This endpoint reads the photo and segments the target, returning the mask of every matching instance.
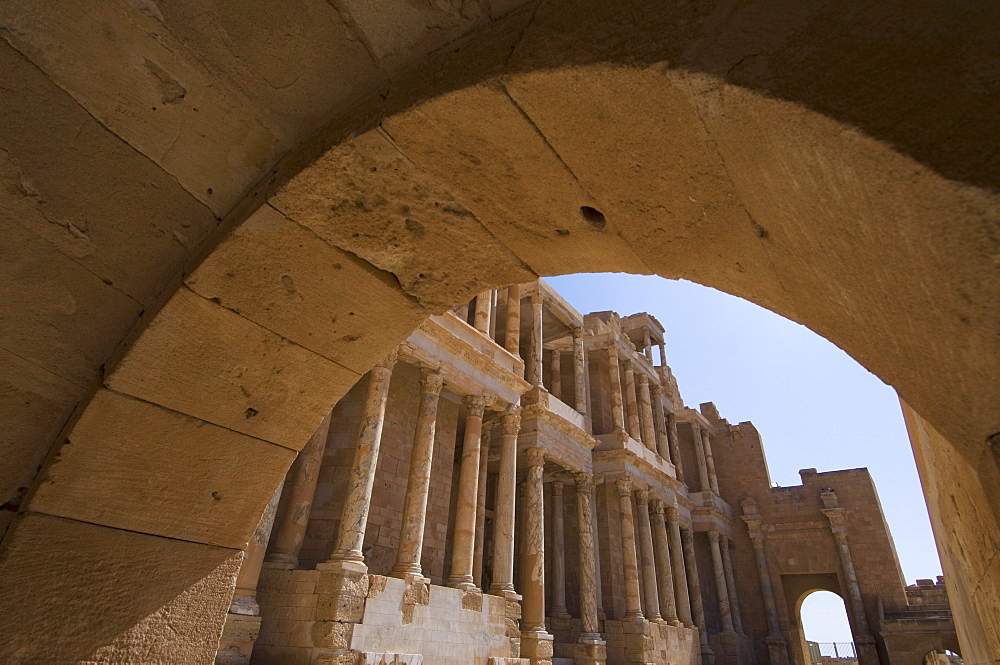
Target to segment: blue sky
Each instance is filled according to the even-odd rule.
[[[815,468],[821,472],[866,466],[873,476],[907,583],[942,574],[896,392],[833,344],[807,328],[742,299],[691,282],[624,274],[580,274],[545,279],[581,313],[610,309],[624,316],[645,310],[655,316],[666,329],[667,360],[676,375],[684,403],[695,408],[702,402],[712,401],[732,424],[750,419],[761,433],[772,480],[783,486],[800,485],[798,469]],[[802,617],[808,639],[823,642],[851,640],[843,604],[835,594],[814,593],[804,601]]]

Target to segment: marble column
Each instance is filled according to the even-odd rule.
[[[649,385],[651,401],[651,408],[653,415],[653,424],[655,432],[656,451],[663,460],[671,461],[670,453],[663,408],[661,388],[658,384],[653,383]]]
[[[642,441],[642,434],[638,412],[636,386],[631,361],[626,361],[624,369],[625,382],[624,391],[628,433],[631,438],[637,441]]]
[[[551,483],[552,491],[552,545],[553,549],[551,569],[553,578],[552,583],[552,602],[551,617],[556,618],[570,618],[566,605],[565,533],[565,526],[564,513],[565,507],[563,482],[555,481]]]
[[[632,486],[630,478],[616,481],[616,488],[619,498],[623,560],[623,571],[625,587],[626,619],[642,618],[640,589],[639,585],[636,540],[632,507]]]
[[[757,565],[768,628],[768,634],[765,639],[769,652],[770,665],[785,665],[788,661],[788,655],[785,641],[781,632],[776,606],[774,591],[764,548],[764,537],[762,527],[762,518],[755,500],[748,497],[741,502],[744,514],[741,518],[748,524],[748,530],[754,552]]]
[[[492,309],[492,290],[486,290],[481,292],[477,295],[474,316],[474,327],[481,332],[488,336],[490,332]]]
[[[666,414],[667,428],[667,435],[670,451],[670,458],[675,468],[677,479],[684,480],[682,461],[679,444],[679,438],[675,414],[671,412]]]
[[[412,576],[422,578],[421,559],[426,517],[426,508],[429,493],[439,397],[443,384],[443,375],[438,371],[424,369],[420,380],[421,390],[418,413],[411,452],[410,464],[396,559],[390,575],[401,578]]]
[[[696,422],[692,422],[691,424],[699,474],[699,492],[711,491],[711,483],[709,477],[702,432],[700,424]]]
[[[477,588],[483,589],[483,574],[485,543],[486,507],[488,472],[488,458],[491,441],[492,422],[486,422],[483,426],[480,448],[479,477],[477,488],[477,502],[476,533],[473,572],[474,582]]]
[[[508,286],[506,319],[505,326],[505,349],[512,354],[519,357],[520,331],[520,324],[521,320],[520,315],[521,288],[520,284],[513,284]]]
[[[447,582],[449,586],[470,590],[475,588],[474,577],[474,556],[475,552],[477,512],[479,493],[481,446],[483,418],[488,399],[481,395],[474,395],[463,398],[467,410],[460,467],[458,496],[456,501],[454,531],[452,551],[451,572]]]
[[[721,547],[722,556],[733,621],[735,631],[740,634],[744,634],[743,631],[741,615],[733,571],[730,551],[734,546],[733,541],[726,536],[722,536]]]
[[[527,361],[527,381],[537,387],[543,387],[543,295],[539,290],[531,294],[532,316],[529,345],[529,357]]]
[[[623,404],[623,392],[619,366],[618,349],[613,343],[608,349],[610,392],[612,415],[612,429],[615,431],[624,431],[625,427]]]
[[[517,439],[520,426],[520,407],[510,407],[501,419],[500,456],[494,515],[494,549],[492,577],[490,593],[510,597],[516,596],[513,583],[514,540],[515,520]]]
[[[707,628],[698,573],[694,541],[694,532],[690,529],[684,528],[680,531],[684,555],[686,571],[689,583],[689,589],[694,619],[699,631],[703,664],[714,655],[708,642]]]
[[[650,520],[647,490],[635,490],[638,524],[640,557],[645,600],[644,615],[650,621],[661,621],[660,606],[652,532]]]
[[[720,545],[720,534],[716,531],[708,532],[718,601],[723,634],[731,634],[735,633],[727,583]]]
[[[348,485],[335,547],[328,562],[361,573],[367,572],[362,551],[384,420],[387,397],[392,371],[398,355],[394,352],[378,363],[370,372],[366,400],[354,458],[348,481]]]
[[[657,445],[656,426],[655,424],[648,378],[644,373],[640,373],[639,378],[639,388],[640,404],[642,416],[642,424],[643,442],[647,448],[654,452],[657,452]]]
[[[584,644],[602,640],[599,629],[598,596],[599,581],[597,571],[597,553],[595,543],[596,539],[593,531],[594,517],[594,482],[592,474],[578,473],[575,476],[577,495],[579,550],[579,587],[581,620],[582,626],[579,641]]]
[[[326,447],[332,415],[332,411],[323,420],[307,444],[299,453],[289,472],[288,479],[288,487],[273,526],[274,537],[264,560],[275,567],[282,567],[292,569],[298,567],[298,556],[304,541],[323,457]],[[247,568],[248,555],[242,567]]]
[[[658,343],[660,355],[660,366],[664,368],[667,364],[666,361],[665,344],[662,342]]]
[[[562,399],[562,382],[561,359],[561,351],[557,349],[552,349],[550,357],[550,393],[558,399]]]
[[[674,591],[676,602],[678,617],[684,627],[690,628],[694,627],[691,609],[690,595],[687,580],[679,520],[679,511],[674,507],[668,505],[665,509],[671,561],[673,571]]]
[[[660,614],[665,621],[675,626],[680,626],[676,608],[674,585],[665,519],[663,502],[659,499],[653,499],[650,503],[653,516],[652,521],[652,528],[654,539],[656,570],[660,607]]]
[[[526,502],[523,520],[524,528],[524,537],[521,573],[523,618],[522,633],[545,633],[544,530],[543,477],[545,454],[542,448],[530,448],[527,452]]]
[[[706,463],[710,486],[714,494],[719,495],[719,488],[712,450],[711,435],[706,431],[702,430],[702,437],[705,453]]]
[[[588,413],[586,391],[586,376],[585,353],[583,338],[583,329],[580,325],[572,327],[573,347],[574,393],[574,406],[576,411],[584,416]]]

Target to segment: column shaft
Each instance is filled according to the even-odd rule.
[[[396,559],[391,575],[397,577],[404,577],[408,575],[421,576],[421,558],[433,456],[437,411],[440,392],[443,386],[443,377],[440,372],[424,370],[422,374],[420,403],[411,452],[409,472]]]
[[[530,338],[530,349],[527,370],[527,380],[533,385],[539,387],[543,386],[542,376],[543,356],[543,297],[541,292],[537,291],[531,295],[532,315]]]
[[[656,450],[662,459],[671,461],[670,453],[663,408],[661,388],[658,384],[650,384],[651,400],[651,407],[653,414],[653,421],[655,432]]]
[[[643,345],[643,352],[652,365],[653,360],[651,339],[648,331],[644,332]]]
[[[480,465],[480,453],[484,413],[487,402],[486,398],[480,395],[466,397],[463,401],[467,409],[459,479],[459,488],[456,505],[451,571],[448,581],[449,586],[470,589],[474,588],[474,556],[475,552],[477,511],[479,495]]]
[[[552,349],[550,357],[550,393],[558,399],[562,399],[562,388],[561,353],[558,349]]]
[[[702,654],[711,653],[708,641],[705,617],[695,552],[694,533],[691,529],[681,529],[681,537],[683,546],[686,570],[694,619],[699,631],[701,643]]]
[[[657,444],[656,429],[651,399],[650,388],[648,378],[644,373],[640,373],[639,378],[639,393],[642,418],[642,426],[643,442],[647,448],[655,452],[657,451]]]
[[[706,463],[710,486],[714,494],[719,495],[719,488],[712,450],[711,434],[703,430],[702,433],[702,438],[705,451]]]
[[[616,489],[618,494],[621,517],[621,530],[623,557],[623,572],[625,585],[626,619],[642,618],[640,589],[638,575],[638,564],[631,494],[632,492],[631,483],[628,479],[616,481]]]
[[[742,621],[733,571],[730,551],[733,546],[732,540],[727,537],[723,537],[721,545],[723,564],[729,596],[730,604],[735,632],[743,635]]]
[[[576,480],[578,519],[579,551],[579,569],[580,607],[582,628],[579,642],[599,640],[598,591],[599,581],[597,575],[597,554],[595,544],[595,535],[593,531],[594,515],[593,507],[594,495],[594,482],[591,474],[578,473],[574,476]]]
[[[579,326],[574,326],[572,330],[573,342],[574,395],[574,407],[577,412],[584,415],[588,413],[586,393],[585,352],[582,336],[584,330]]]
[[[664,514],[664,506],[662,500],[654,499],[651,503],[653,515],[652,526],[654,541],[656,568],[660,606],[660,614],[665,621],[676,626],[681,625],[677,614],[672,567]]]
[[[524,520],[524,537],[521,578],[523,601],[523,619],[522,632],[545,632],[544,546],[544,518],[543,479],[544,451],[540,448],[531,448],[527,452],[526,502]]]
[[[697,423],[693,421],[692,428],[695,450],[697,459],[700,485],[699,491],[703,492],[711,490],[711,483],[709,477],[701,426]]]
[[[519,356],[520,332],[520,302],[521,300],[519,283],[508,286],[507,306],[505,332],[505,349],[515,356]]]
[[[281,496],[284,483],[282,481],[278,486],[267,506],[253,534],[250,539],[236,580],[235,589],[229,612],[234,614],[259,615],[259,606],[256,599],[256,594],[259,578],[265,559],[265,554]]]
[[[326,446],[332,415],[332,411],[323,420],[305,447],[301,450],[289,472],[288,490],[274,524],[274,537],[266,556],[266,561],[281,564],[291,568],[298,567],[298,556],[304,541],[323,457]],[[247,562],[245,558],[244,568]]]
[[[555,481],[551,484],[552,510],[552,545],[553,549],[551,567],[553,579],[551,583],[552,589],[552,602],[551,616],[555,618],[570,618],[566,605],[565,531],[565,521],[564,516],[565,506],[563,482]]]
[[[709,533],[710,546],[718,600],[723,632],[731,634],[734,630],[728,587],[720,546],[720,535],[716,530]]]
[[[612,419],[613,430],[625,430],[625,425],[623,403],[623,393],[619,365],[618,352],[616,347],[612,344],[608,349],[609,372]]]
[[[679,440],[675,414],[673,412],[666,414],[667,426],[667,433],[670,450],[670,458],[675,468],[676,475],[679,480],[684,480],[684,476],[682,466],[682,461],[680,453]]]
[[[492,290],[485,290],[477,295],[474,316],[474,327],[489,337],[492,311]]]
[[[392,371],[398,355],[394,352],[370,370],[364,414],[359,432],[357,446],[349,478],[347,491],[335,548],[329,560],[339,562],[354,562],[359,570],[367,571],[362,551],[384,419],[385,408]]]
[[[647,490],[637,490],[635,493],[637,506],[639,539],[645,602],[644,614],[647,619],[651,621],[661,620],[659,596],[650,520]]]
[[[679,621],[687,628],[694,627],[691,608],[690,595],[687,580],[683,548],[680,529],[679,514],[675,507],[667,507],[664,514],[667,519],[671,561],[673,571],[674,591]]]
[[[627,420],[627,428],[630,437],[637,441],[642,441],[642,435],[638,412],[636,387],[634,377],[634,373],[629,360],[625,366],[625,384],[624,389]]]
[[[658,346],[659,346],[660,358],[660,366],[665,368],[666,364],[666,358],[665,347],[664,343],[660,342]]]
[[[484,424],[480,448],[479,479],[477,486],[477,504],[476,533],[473,572],[474,582],[477,588],[483,589],[483,574],[485,539],[487,484],[488,480],[488,459],[491,437],[492,423]]]
[[[494,551],[492,577],[490,592],[499,595],[514,594],[513,575],[516,485],[516,458],[517,438],[520,425],[520,408],[514,407],[506,412],[501,420],[500,455],[494,522]]]

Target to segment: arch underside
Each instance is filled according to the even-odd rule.
[[[954,606],[980,653],[1000,652],[994,596],[1000,591],[998,516],[1000,477],[988,437],[1000,430],[1000,308],[998,304],[996,14],[984,5],[844,8],[836,4],[648,7],[646,3],[551,2],[506,8],[491,3],[450,12],[401,4],[394,14],[304,1],[295,7],[199,11],[186,5],[127,7],[82,4],[74,9],[11,3],[3,11],[4,122],[0,124],[3,219],[11,250],[5,258],[3,344],[7,469],[0,477],[7,507],[0,576],[0,614],[21,616],[22,631],[0,637],[0,653],[82,659],[198,584],[224,584],[277,482],[333,402],[426,317],[489,287],[575,271],[625,271],[691,279],[759,303],[824,335],[898,390],[904,402],[947,574],[968,597]],[[583,205],[604,213],[603,227],[580,214]]]

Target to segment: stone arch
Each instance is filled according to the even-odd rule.
[[[815,575],[800,575],[790,576],[795,580],[791,583],[787,576],[783,576],[786,596],[790,613],[791,622],[790,629],[791,638],[789,646],[794,662],[798,665],[809,665],[811,661],[807,645],[805,629],[802,624],[801,613],[802,605],[809,596],[816,592],[823,591],[831,593],[839,597],[843,603],[845,615],[851,624],[848,609],[837,574],[817,574]],[[853,640],[853,624],[852,626],[852,642]]]
[[[995,104],[990,96],[996,17],[984,7],[941,9],[927,6],[848,13],[835,4],[789,9],[778,23],[762,6],[654,9],[643,3],[554,2],[507,11],[492,4],[480,21],[449,24],[447,49],[417,36],[404,45],[371,41],[376,29],[355,38],[390,75],[365,70],[352,93],[294,112],[247,82],[254,77],[206,46],[214,28],[149,9],[127,18],[96,10],[122,49],[112,54],[145,59],[163,105],[121,113],[101,99],[102,82],[72,70],[46,40],[82,48],[68,16],[43,27],[43,13],[20,8],[7,57],[45,72],[45,92],[85,108],[99,127],[133,148],[215,215],[227,218],[224,235],[203,227],[181,252],[131,238],[92,265],[60,246],[65,265],[37,267],[23,281],[71,282],[81,261],[91,279],[114,261],[142,305],[113,312],[95,295],[91,326],[61,333],[66,341],[97,335],[71,393],[83,404],[58,437],[36,432],[30,462],[55,441],[3,541],[3,613],[23,617],[24,632],[5,636],[0,649],[27,659],[41,648],[68,660],[84,656],[175,602],[211,571],[231,567],[276,483],[330,404],[424,317],[489,286],[566,272],[616,270],[684,277],[739,295],[812,327],[900,390],[949,575],[968,598],[956,610],[981,653],[1000,648],[1000,637],[983,629],[1000,575],[986,557],[998,531],[997,461],[987,439],[998,431],[996,221]],[[943,34],[964,36],[963,51],[932,78],[911,54],[936,52]],[[148,20],[207,61],[150,51]],[[183,99],[197,100],[214,125],[161,117]],[[245,118],[209,85],[214,70],[251,111]],[[12,182],[31,191],[29,158],[13,153]],[[57,363],[59,350],[35,349],[32,364]],[[156,214],[153,194],[134,203],[133,214]],[[291,61],[266,74],[276,80],[293,79]],[[132,262],[157,258],[148,281]],[[82,197],[77,211],[100,210],[100,201]],[[895,40],[884,35],[904,22]]]

